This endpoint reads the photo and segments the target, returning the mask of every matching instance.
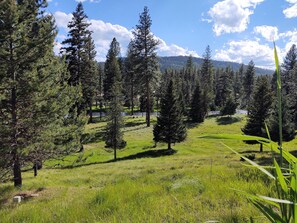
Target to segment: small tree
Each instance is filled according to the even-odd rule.
[[[255,91],[253,95],[251,103],[249,107],[249,112],[247,122],[243,129],[242,130],[243,133],[247,135],[259,136],[263,137],[266,136],[265,131],[265,126],[264,121],[268,118],[272,103],[272,95],[268,80],[268,78],[264,76],[260,76],[257,80]],[[250,141],[247,143],[254,144],[259,143],[256,141]],[[262,144],[260,144],[260,152],[262,152]]]
[[[199,83],[197,83],[194,93],[191,103],[190,111],[189,113],[189,117],[193,122],[197,122],[200,123],[204,122],[205,115],[203,107],[202,95]]]
[[[183,123],[181,111],[180,111],[177,98],[174,89],[173,85],[173,81],[171,80],[164,95],[163,95],[161,99],[160,114],[157,119],[157,123],[154,127],[153,134],[154,132],[154,139],[157,143],[158,141],[164,142],[168,144],[168,150],[171,150],[171,143],[181,142],[181,141],[185,140],[187,133],[185,125]]]
[[[114,58],[110,64],[112,69],[114,72],[115,79],[110,93],[110,107],[108,115],[108,122],[106,127],[105,138],[106,147],[111,147],[114,151],[114,161],[118,160],[117,159],[117,149],[122,148],[126,146],[126,142],[123,139],[123,134],[121,130],[121,128],[123,125],[123,120],[121,114],[122,109],[121,100],[121,87],[119,79],[120,79],[120,70],[117,58],[115,56]]]
[[[222,116],[226,115],[230,116],[235,114],[236,112],[237,105],[233,98],[231,97],[230,96],[227,100],[226,104],[224,106],[221,110],[220,113]]]

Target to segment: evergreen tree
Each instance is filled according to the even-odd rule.
[[[126,146],[126,142],[123,139],[123,134],[121,130],[121,128],[123,125],[123,119],[121,114],[122,110],[121,99],[121,88],[120,77],[121,75],[119,66],[118,61],[116,57],[112,57],[114,58],[110,61],[109,68],[111,70],[113,70],[114,74],[114,80],[113,84],[111,88],[110,96],[109,111],[107,119],[108,119],[108,122],[106,127],[105,138],[106,147],[111,147],[114,151],[114,159],[116,162],[117,158],[117,149],[122,148]]]
[[[158,141],[164,142],[168,144],[168,149],[171,150],[171,144],[174,143],[183,141],[186,137],[187,134],[185,125],[183,123],[181,112],[178,103],[175,90],[174,91],[173,81],[171,80],[167,87],[166,93],[162,96],[161,100],[160,113],[159,117],[157,119],[157,123],[154,127],[153,134],[154,132],[154,139],[157,143]]]
[[[148,128],[150,125],[150,111],[151,107],[152,107],[150,103],[153,90],[152,87],[154,81],[156,77],[156,73],[158,69],[158,62],[157,58],[156,49],[158,42],[154,37],[150,30],[152,23],[151,17],[150,17],[148,8],[144,6],[144,11],[140,15],[139,23],[133,32],[134,37],[133,44],[135,47],[136,57],[137,59],[136,64],[139,84],[139,88],[143,90],[143,94],[145,95],[147,104],[146,109],[146,121]]]
[[[92,110],[93,100],[95,95],[96,87],[97,64],[95,60],[96,54],[95,45],[93,40],[91,36],[91,34],[90,33],[86,41],[85,50],[84,54],[82,56],[82,62],[84,65],[82,68],[82,74],[83,77],[81,78],[82,92],[83,97],[81,105],[83,107],[80,109],[84,109],[88,108],[89,112],[89,122],[91,123],[93,122],[92,117]]]
[[[243,65],[242,63],[239,69],[236,73],[234,79],[233,85],[233,89],[235,101],[238,105],[241,105],[241,102],[243,94],[243,75],[244,71],[243,69]]]
[[[295,132],[294,119],[288,105],[288,101],[286,96],[284,94],[282,97],[282,129],[283,141],[289,141],[295,138]],[[278,107],[277,103],[274,103],[273,110],[271,115],[269,119],[269,125],[268,123],[271,139],[276,142],[279,140],[278,111]],[[276,102],[276,100],[273,101]]]
[[[197,83],[194,93],[193,97],[192,98],[190,110],[189,114],[189,118],[194,122],[196,122],[200,123],[204,122],[205,114],[203,110],[202,95],[199,83]]]
[[[236,112],[237,105],[232,97],[230,96],[227,100],[225,104],[222,108],[220,112],[220,113],[222,116],[226,115],[230,116],[235,114]]]
[[[244,108],[248,108],[249,107],[252,95],[254,86],[255,72],[255,66],[253,61],[251,60],[249,63],[245,73],[244,72],[243,85],[243,89],[244,93],[243,100],[243,106]]]
[[[124,86],[125,92],[127,96],[126,96],[130,102],[129,104],[131,107],[131,114],[133,117],[134,113],[134,99],[136,96],[136,91],[135,87],[136,83],[136,69],[135,65],[136,61],[136,57],[134,49],[133,42],[131,41],[128,46],[127,55],[125,62],[125,70],[124,75],[125,75],[123,79],[124,81]]]
[[[265,125],[265,121],[269,116],[269,112],[271,108],[272,102],[272,93],[269,85],[268,78],[265,76],[259,76],[256,83],[255,91],[253,94],[251,103],[249,107],[249,112],[247,122],[242,131],[244,134],[249,135],[257,136],[266,137]],[[261,143],[260,152],[262,152],[262,145]],[[250,142],[254,144],[259,142],[253,142],[254,141]]]
[[[230,67],[226,67],[226,68],[220,75],[218,79],[216,97],[216,105],[220,107],[224,107],[225,106],[228,99],[232,97],[233,90],[232,87],[232,80],[233,72]]]
[[[92,101],[94,91],[93,86],[94,86],[93,82],[96,74],[93,65],[94,63],[93,58],[95,54],[93,44],[91,37],[91,33],[88,29],[89,25],[90,25],[87,21],[87,15],[85,14],[83,6],[81,2],[79,2],[76,8],[75,12],[72,13],[73,16],[71,21],[68,24],[69,31],[68,38],[61,43],[65,46],[61,48],[61,52],[66,55],[66,61],[70,75],[67,83],[71,86],[78,86],[81,88],[81,92],[76,94],[76,103],[72,107],[69,112],[73,123],[76,123],[83,128],[80,124],[83,120],[89,106]],[[80,151],[85,150],[81,142],[81,147]],[[82,132],[82,128],[81,130],[78,132]],[[92,84],[89,86],[90,82]]]
[[[0,175],[7,173],[12,173],[15,186],[22,186],[22,175],[21,168],[32,163],[36,163],[37,159],[41,161],[68,153],[75,149],[78,143],[75,132],[76,126],[67,124],[67,116],[69,107],[73,104],[73,97],[76,89],[68,86],[64,79],[68,78],[66,70],[59,58],[55,57],[53,53],[53,47],[56,31],[52,16],[45,12],[46,1],[40,0],[35,0],[19,1],[9,0],[4,2],[0,9],[0,21],[2,21],[0,28],[0,149]]]
[[[113,85],[115,81],[115,70],[114,63],[113,65],[115,58],[117,61],[120,53],[120,46],[115,37],[113,39],[110,45],[110,48],[107,54],[105,63],[104,70],[105,77],[103,83],[104,94],[104,98],[106,101],[110,101],[112,98],[112,94],[111,90]]]
[[[213,84],[214,80],[213,73],[213,66],[211,60],[211,51],[209,46],[207,46],[205,52],[203,56],[203,63],[202,63],[200,72],[201,74],[201,78],[200,82],[202,87],[203,95],[203,100],[206,105],[204,109],[206,109],[204,112],[206,115],[208,111],[211,104],[212,102],[213,104],[214,94],[214,88]]]

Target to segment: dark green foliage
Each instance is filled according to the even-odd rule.
[[[222,108],[220,112],[221,115],[223,116],[227,115],[230,116],[235,114],[236,112],[237,105],[234,100],[233,98],[229,97],[226,102],[226,103]]]
[[[242,107],[244,108],[248,108],[250,105],[250,103],[253,91],[255,75],[255,66],[253,61],[251,60],[249,63],[245,73],[244,72],[243,85],[243,92],[244,92],[243,96],[243,100]]]
[[[104,75],[105,73],[103,84],[104,94],[104,98],[107,102],[108,101],[112,99],[112,87],[115,81],[115,72],[114,60],[118,60],[118,57],[120,52],[120,48],[119,44],[116,39],[114,37],[110,45],[110,48],[107,54],[104,69]]]
[[[203,56],[203,63],[202,63],[200,72],[201,74],[201,81],[200,79],[201,86],[203,93],[203,99],[206,105],[206,106],[203,108],[207,110],[204,111],[206,115],[207,113],[210,105],[213,101],[214,95],[214,82],[213,65],[211,59],[211,51],[209,46],[207,46],[205,52]]]
[[[74,150],[78,150],[79,142],[76,136],[77,127],[68,123],[67,124],[69,108],[74,104],[74,97],[77,89],[73,87],[69,87],[67,83],[68,75],[65,67],[60,58],[55,57],[53,53],[53,47],[56,31],[52,16],[45,13],[46,1],[39,1],[31,0],[19,2],[6,0],[0,8],[0,20],[4,22],[0,29],[0,117],[0,167],[1,173],[13,173],[14,186],[22,186],[22,181],[21,168],[27,165],[32,166],[37,160],[42,161],[55,157],[68,154]]]
[[[154,127],[153,134],[154,132],[154,140],[157,142],[166,142],[168,145],[168,149],[171,149],[171,143],[181,142],[181,141],[185,140],[187,133],[185,125],[183,123],[181,111],[180,111],[176,94],[173,83],[173,81],[170,81],[167,87],[166,92],[162,97],[161,100],[160,110],[160,114],[157,119],[157,123]]]
[[[189,115],[189,117],[191,121],[200,123],[204,122],[205,115],[203,107],[202,94],[200,87],[201,86],[197,83],[194,93],[194,94],[192,98],[190,110]]]
[[[268,80],[269,79],[265,76],[259,76],[256,83],[255,91],[253,95],[251,103],[249,107],[249,112],[247,122],[242,131],[244,134],[249,135],[256,136],[267,137],[266,131],[265,128],[265,121],[269,116],[269,112],[271,108],[272,102],[272,94]],[[254,144],[259,142],[249,141],[249,143],[253,143]]]
[[[133,32],[134,37],[133,41],[133,45],[135,50],[136,60],[137,73],[138,77],[139,88],[144,96],[145,94],[147,104],[146,109],[146,121],[148,128],[150,125],[150,110],[151,106],[150,104],[153,90],[152,88],[153,84],[156,80],[156,76],[158,69],[158,62],[157,58],[156,49],[158,42],[154,37],[150,30],[152,23],[152,21],[150,17],[148,8],[144,6],[144,11],[140,15],[139,23],[136,27]]]
[[[244,70],[243,65],[242,63],[239,69],[235,74],[234,80],[233,83],[233,92],[235,100],[235,102],[239,105],[241,105],[243,94],[243,78]]]
[[[114,151],[114,160],[118,159],[117,158],[116,153],[117,149],[122,148],[126,146],[126,142],[123,139],[123,134],[121,130],[121,129],[123,125],[123,119],[121,114],[122,110],[121,99],[122,98],[121,89],[120,77],[121,75],[119,66],[118,61],[116,57],[114,57],[110,62],[109,67],[110,65],[110,71],[111,69],[114,73],[114,80],[113,85],[111,89],[110,95],[111,99],[110,98],[108,116],[107,118],[108,122],[106,127],[105,138],[106,147],[111,147]]]
[[[288,103],[287,97],[283,96],[282,99],[282,129],[283,141],[289,141],[295,138],[295,131],[294,118],[289,108]],[[272,114],[269,120],[269,128],[271,139],[276,142],[279,140],[279,134],[278,111],[277,105],[276,102],[273,108]]]
[[[233,76],[233,72],[230,67],[227,67],[219,73],[219,75],[216,86],[216,93],[215,102],[216,106],[223,107],[226,105],[227,101],[230,97],[232,97],[233,90],[232,83]]]
[[[125,66],[123,74],[123,87],[126,100],[125,104],[128,104],[131,109],[131,115],[133,115],[134,111],[134,100],[136,97],[136,58],[135,51],[132,40],[129,44],[127,52],[127,56],[124,63]]]

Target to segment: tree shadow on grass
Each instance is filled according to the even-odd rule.
[[[104,131],[98,131],[94,133],[84,133],[82,136],[82,140],[83,144],[87,144],[92,143],[99,142],[104,140]]]
[[[242,120],[242,118],[238,117],[234,117],[230,116],[232,117],[226,116],[222,116],[224,117],[218,117],[216,120],[216,121],[218,124],[219,125],[228,125],[238,122]]]
[[[118,158],[116,162],[118,161],[131,160],[143,158],[158,158],[158,157],[174,155],[177,151],[173,149],[170,150],[166,149],[159,149],[157,150],[150,150],[142,152],[141,152],[124,157]],[[113,159],[112,160],[106,161],[106,163],[115,162]]]
[[[111,163],[121,161],[129,160],[133,160],[143,158],[158,158],[158,157],[174,155],[177,151],[173,149],[170,150],[166,149],[159,149],[157,150],[151,150],[134,154],[127,156],[119,158],[118,157],[116,161],[113,159],[105,161],[88,163],[81,163],[74,165],[61,166],[57,166],[54,168],[61,169],[72,169],[84,166],[88,166],[92,165],[101,164]]]
[[[201,123],[196,122],[186,121],[185,124],[188,129],[190,129],[198,127]]]

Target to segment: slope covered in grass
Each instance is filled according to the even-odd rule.
[[[255,169],[244,166],[238,157],[222,146],[219,141],[200,139],[200,135],[219,133],[239,133],[245,122],[244,116],[236,116],[232,118],[210,117],[202,125],[188,125],[188,139],[184,142],[173,146],[177,153],[171,154],[166,153],[166,144],[159,144],[155,148],[152,139],[152,129],[145,126],[144,118],[126,118],[125,122],[124,137],[127,142],[127,147],[118,153],[119,162],[112,162],[113,155],[111,150],[104,148],[102,134],[105,125],[104,121],[88,125],[85,131],[85,153],[73,155],[63,160],[53,160],[46,163],[35,179],[32,171],[24,172],[24,185],[22,190],[13,189],[12,183],[0,184],[0,216],[1,222],[203,222],[211,220],[217,220],[221,222],[248,222],[251,216],[255,222],[265,222],[265,218],[248,202],[245,197],[237,193],[232,189],[237,189],[252,193],[271,195],[269,191],[274,185]],[[270,151],[266,147],[263,154],[258,153],[259,145],[248,145],[239,141],[226,141],[228,145],[240,152],[247,154],[252,153],[256,154],[256,161],[265,165],[271,165]],[[17,205],[12,203],[12,197],[20,193],[38,193],[38,197],[30,198]],[[296,139],[284,145],[285,148],[296,148]]]

